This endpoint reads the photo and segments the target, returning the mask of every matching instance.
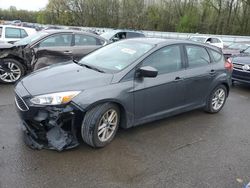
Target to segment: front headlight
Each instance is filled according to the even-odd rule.
[[[66,92],[63,92],[48,94],[37,96],[31,99],[30,98],[31,103],[38,105],[56,105],[65,104],[69,102],[76,96],[81,92],[79,91],[70,91]]]

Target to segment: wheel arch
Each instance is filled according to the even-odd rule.
[[[118,106],[120,111],[120,124],[119,126],[123,128],[127,128],[131,126],[132,126],[132,117],[129,113],[124,104],[122,104],[122,102],[118,100],[112,99],[104,99],[99,101],[98,101],[88,106],[85,110],[86,111],[88,111],[93,108],[99,105],[106,103],[112,103]]]
[[[3,58],[3,60],[6,59],[13,59],[17,61],[22,64],[22,65],[24,68],[26,74],[28,68],[26,64],[25,65],[25,60],[17,56],[10,54],[9,55]]]

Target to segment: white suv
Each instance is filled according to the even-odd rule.
[[[0,25],[0,41],[5,42],[13,43],[19,40],[35,33],[36,33],[36,30],[31,28],[21,27],[9,25]]]
[[[224,45],[222,39],[221,39],[217,37],[199,36],[194,36],[190,37],[190,40],[203,43],[207,43],[220,48],[223,49]]]

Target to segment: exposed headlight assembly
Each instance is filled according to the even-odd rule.
[[[69,102],[76,96],[81,92],[79,91],[69,91],[65,92],[61,92],[49,94],[41,95],[34,97],[30,99],[30,102],[36,105],[56,105],[65,104]]]

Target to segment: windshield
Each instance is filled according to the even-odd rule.
[[[249,46],[250,46],[249,44],[242,44],[238,43],[234,43],[230,45],[229,44],[228,49],[235,49],[244,50]]]
[[[192,37],[189,39],[193,41],[205,43],[206,39],[205,37]]]
[[[113,31],[109,31],[111,32],[106,32],[100,35],[102,37],[108,40],[109,40],[117,33]]]
[[[35,41],[43,36],[47,35],[49,33],[42,31],[40,32],[38,32],[34,34],[24,38],[16,42],[15,43],[15,44],[20,45],[26,45],[32,43],[34,41]]]
[[[130,41],[126,40],[128,41],[122,41],[114,43],[113,43],[98,50],[85,57],[80,60],[79,64],[87,65],[96,67],[101,70],[111,72],[118,72],[122,70],[131,64],[136,60],[147,52],[155,46],[153,45],[136,41]]]

